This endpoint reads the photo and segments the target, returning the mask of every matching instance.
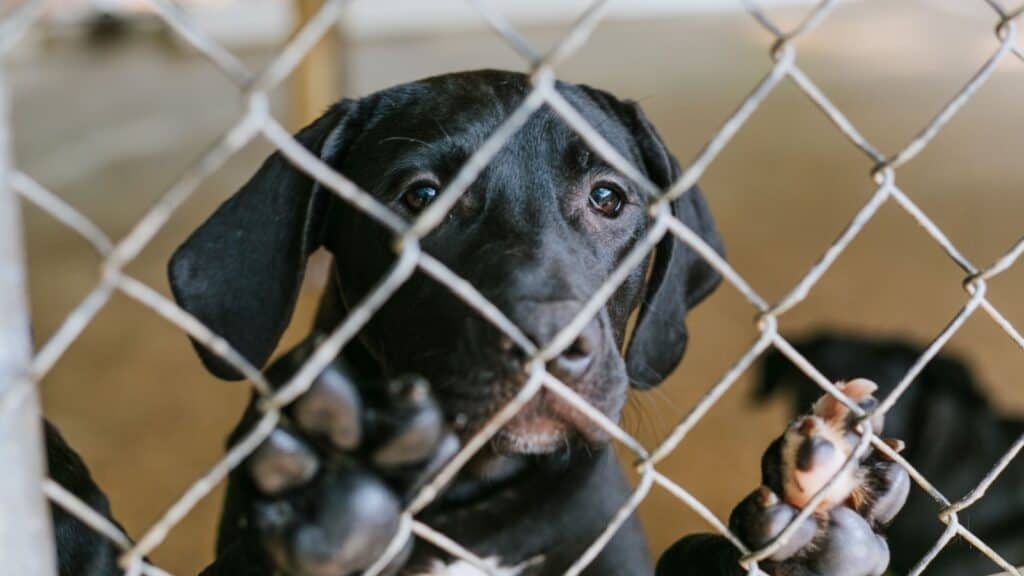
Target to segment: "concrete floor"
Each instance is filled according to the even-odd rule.
[[[15,148],[19,166],[83,211],[113,237],[119,239],[188,165],[239,117],[240,98],[229,83],[205,61],[143,42],[99,51],[55,47],[40,58],[13,65]],[[248,395],[243,384],[217,382],[203,371],[184,336],[157,316],[124,296],[116,296],[41,384],[47,414],[84,455],[129,533],[137,538],[222,452],[222,442]],[[770,302],[793,287],[874,191],[869,163],[792,84],[782,83],[716,161],[701,181],[736,269]],[[963,13],[946,10],[947,2],[873,1],[842,3],[823,25],[800,43],[799,64],[877,147],[891,153],[910,140],[995,49],[994,18],[983,2],[966,2]],[[562,78],[602,87],[640,101],[681,161],[689,161],[770,66],[768,36],[746,15],[737,13],[602,24],[587,47],[558,70]],[[923,153],[899,172],[898,183],[976,265],[987,264],[1006,251],[1022,233],[1024,110],[1019,104],[1024,62],[1007,58],[991,80]],[[961,272],[903,210],[890,202],[801,304],[781,320],[782,334],[795,337],[825,327],[930,340],[965,302]],[[749,399],[753,381],[745,374],[661,468],[722,517],[757,483],[760,453],[785,422],[782,404],[755,406]],[[753,309],[731,287],[725,286],[691,317],[692,346],[681,370],[658,391],[636,396],[624,424],[652,447],[754,341]],[[513,52],[491,34],[468,32],[439,37],[411,37],[363,42],[350,48],[351,94],[363,94],[387,85],[442,71],[482,67],[523,68]],[[98,279],[97,260],[81,240],[32,207],[26,209],[33,317],[37,343],[42,343]],[[269,148],[257,142],[211,176],[128,271],[166,295],[164,266],[172,249],[251,174]],[[983,314],[971,318],[949,346],[973,361],[989,393],[1004,411],[1024,415],[1020,350]],[[203,501],[152,556],[157,563],[177,574],[193,574],[210,560],[219,501],[217,493]],[[656,551],[688,532],[707,529],[698,516],[656,487],[640,510]],[[990,297],[1009,319],[1024,327],[1024,265],[991,282]],[[307,291],[285,343],[294,342],[306,326],[317,294]],[[542,46],[559,37],[558,29],[536,29],[528,36]],[[796,12],[782,11],[779,18],[795,22]],[[279,117],[287,110],[280,90]],[[246,55],[256,65],[266,55]]]

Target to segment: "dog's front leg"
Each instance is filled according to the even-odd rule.
[[[730,528],[751,549],[759,549],[771,543],[792,521],[811,497],[837,472],[840,476],[825,492],[826,497],[815,510],[768,559],[760,563],[761,569],[774,576],[881,576],[889,565],[889,548],[880,531],[894,518],[906,501],[910,485],[906,471],[879,452],[869,452],[851,473],[843,474],[840,469],[860,437],[852,431],[856,421],[848,409],[829,395],[816,403],[814,413],[796,419],[786,432],[769,447],[762,461],[762,485],[735,507],[730,519]],[[746,573],[740,566],[740,551],[723,537],[709,534],[685,536],[659,559],[657,576],[740,576]],[[859,380],[841,386],[846,394],[867,412],[878,404],[871,394],[875,388],[870,382]],[[881,433],[883,422],[878,418],[872,422],[875,432]]]
[[[261,576],[279,571],[294,576],[340,576],[362,572],[383,555],[399,530],[405,497],[458,449],[458,440],[445,428],[443,416],[422,378],[404,377],[386,381],[372,381],[358,377],[339,359],[316,378],[310,389],[285,409],[281,423],[233,475],[230,482],[221,529],[217,562],[204,572],[204,576],[232,575]],[[277,386],[288,381],[311,354],[317,341],[315,336],[273,364],[267,372],[268,379]],[[259,419],[255,403],[232,438],[236,441]],[[393,573],[399,569],[411,548],[405,546],[388,568]]]

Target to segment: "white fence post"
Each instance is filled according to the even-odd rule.
[[[37,576],[56,575],[56,562],[50,515],[42,489],[45,472],[41,412],[35,386],[28,375],[31,353],[28,304],[26,294],[27,275],[23,250],[19,203],[10,183],[10,140],[7,84],[4,71],[0,66],[0,467],[0,565],[4,573]]]

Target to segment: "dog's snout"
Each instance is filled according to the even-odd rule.
[[[516,306],[513,319],[538,346],[544,347],[550,344],[563,328],[567,327],[582,307],[582,303],[572,302],[529,302]],[[557,356],[548,363],[548,367],[556,377],[570,381],[581,378],[587,371],[600,351],[602,333],[597,320],[592,318],[568,346]]]

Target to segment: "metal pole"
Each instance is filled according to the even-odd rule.
[[[56,574],[56,560],[50,514],[42,489],[45,470],[42,417],[35,385],[28,376],[32,348],[29,325],[29,313],[26,292],[27,279],[22,240],[19,203],[10,185],[10,157],[9,108],[5,70],[0,64],[0,467],[0,566],[4,573],[32,576],[51,576]]]

